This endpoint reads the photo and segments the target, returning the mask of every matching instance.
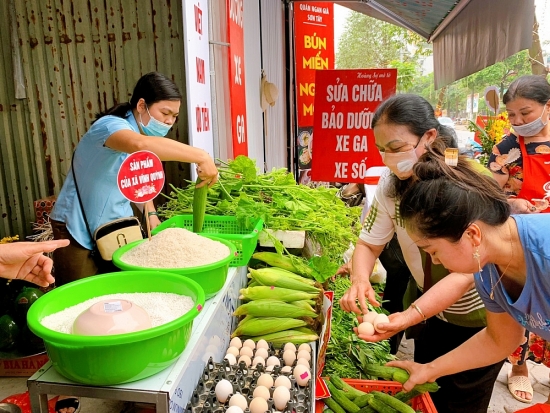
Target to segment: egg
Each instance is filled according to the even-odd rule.
[[[271,375],[270,374],[262,373],[258,378],[256,384],[258,386],[263,386],[269,389],[273,386],[274,381]]]
[[[238,349],[240,349],[242,346],[242,342],[240,338],[238,337],[234,337],[230,342],[229,346],[231,347],[235,347]]]
[[[275,366],[274,365],[270,365],[266,367],[265,371],[269,373],[271,373],[274,369]]]
[[[296,359],[296,355],[294,351],[290,350],[286,350],[283,354],[283,360],[286,366],[291,366],[294,362]]]
[[[296,357],[299,358],[304,358],[309,361],[311,360],[311,356],[309,352],[304,350],[300,351],[299,351]]]
[[[377,312],[373,311],[369,311],[368,313],[363,315],[362,319],[363,321],[361,322],[368,322],[372,324],[373,324],[374,320],[378,314]]]
[[[378,327],[378,324],[385,323],[389,323],[389,317],[384,314],[378,314],[375,318],[373,322],[374,327],[376,331],[380,333],[383,333],[387,330],[383,330]]]
[[[250,412],[253,413],[263,413],[267,411],[269,409],[267,401],[262,397],[255,397],[250,403],[249,408]]]
[[[373,325],[369,322],[363,322],[358,326],[358,330],[357,330],[359,335],[367,336],[371,336],[375,333],[375,329]]]
[[[239,363],[244,362],[247,367],[251,365],[251,361],[250,357],[246,355],[241,355],[238,360],[238,364],[241,364]]]
[[[244,346],[242,347],[248,347],[252,349],[253,351],[256,347],[256,346],[253,340],[249,339],[245,340],[242,345]]]
[[[258,385],[254,390],[253,395],[254,398],[258,397],[262,397],[263,398],[267,401],[271,396],[268,387],[262,385]]]
[[[252,349],[249,347],[243,345],[243,346],[240,350],[239,354],[242,355],[246,355],[251,358],[253,357],[254,353],[253,349]]]
[[[291,373],[292,371],[292,367],[290,366],[284,366],[283,368],[282,366],[281,372],[284,373]]]
[[[226,352],[227,354],[231,354],[237,357],[240,355],[240,352],[238,348],[236,347],[229,347]]]
[[[296,347],[293,343],[289,342],[287,343],[286,343],[283,349],[285,351],[290,349],[291,350],[295,352],[296,351]]]
[[[263,366],[265,366],[265,359],[263,357],[257,356],[253,358],[252,365],[253,367],[258,366],[256,365],[261,364]]]
[[[237,361],[235,356],[232,354],[229,353],[225,355],[224,359],[228,360],[228,361],[230,365],[235,365]]]
[[[230,407],[226,410],[226,413],[244,413],[244,412],[240,407],[235,405]]]
[[[280,360],[275,356],[270,356],[267,360],[266,362],[267,366],[280,366]]]
[[[296,363],[296,365],[303,365],[309,368],[310,366],[310,364],[308,360],[304,358],[299,358]]]
[[[256,349],[263,348],[267,350],[269,349],[269,345],[266,340],[262,339],[260,339],[256,344]]]
[[[281,411],[285,409],[289,400],[290,400],[290,392],[288,388],[284,386],[279,386],[274,390],[273,394],[273,398],[274,404],[277,410]]]
[[[311,378],[311,374],[309,368],[303,365],[298,365],[294,368],[293,373],[293,375],[295,379],[297,384],[300,386],[307,386],[309,381]]]
[[[282,386],[283,386],[290,390],[292,386],[292,384],[289,378],[288,377],[283,375],[284,376],[278,376],[275,381],[274,384],[274,385],[276,388]]]
[[[298,348],[298,352],[299,351],[305,350],[311,353],[311,346],[309,345],[310,344],[305,343],[301,344]]]
[[[268,350],[264,348],[257,348],[255,352],[255,356],[261,357],[265,359],[267,359],[269,356]]]
[[[228,396],[232,393],[233,393],[233,387],[230,381],[226,380],[227,379],[222,379],[217,383],[215,387],[215,391],[216,397],[220,403],[225,403],[227,400]]]
[[[242,394],[238,393],[232,396],[229,401],[229,407],[233,406],[237,406],[243,410],[243,411],[247,409],[248,406],[246,398]]]

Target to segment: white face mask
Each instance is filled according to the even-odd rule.
[[[548,122],[548,117],[546,117],[546,122],[543,122],[542,117],[545,112],[546,106],[545,106],[539,118],[529,123],[522,125],[512,125],[514,131],[521,136],[526,137],[531,137],[536,135],[545,127]]]
[[[412,176],[413,172],[413,168],[416,163],[418,159],[415,148],[408,151],[392,153],[393,152],[380,152],[383,161],[386,166],[401,180],[405,180]]]

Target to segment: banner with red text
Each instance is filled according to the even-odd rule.
[[[210,81],[208,23],[208,2],[204,0],[187,0],[182,2],[183,7],[185,60],[186,70],[187,102],[189,125],[189,145],[204,149],[214,158],[213,137],[211,126],[211,90]],[[197,179],[195,168],[191,168],[193,179]]]
[[[248,148],[246,126],[246,104],[245,81],[244,48],[243,19],[243,0],[227,0],[228,29],[229,49],[230,103],[232,130],[233,158],[239,155],[248,155]]]
[[[395,93],[397,69],[353,69],[351,70],[321,70],[316,73],[315,117],[314,125],[315,135],[312,151],[316,155],[312,157],[311,180],[318,181],[353,183],[363,183],[368,168],[384,165],[375,143],[371,123],[375,110],[382,101]]]
[[[297,165],[299,172],[298,182],[305,184],[311,179],[310,170],[312,157],[311,144],[313,137],[315,86],[315,70],[329,70],[334,68],[334,17],[333,2],[294,2],[295,53],[297,132],[296,152],[297,156]]]

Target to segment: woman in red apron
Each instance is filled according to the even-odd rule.
[[[504,95],[503,99],[514,134],[507,135],[499,144],[495,145],[489,160],[489,167],[494,177],[509,197],[509,202],[514,213],[518,214],[550,212],[550,97],[550,85],[543,76],[524,76],[515,80]],[[550,344],[534,334],[526,334],[525,342],[509,358],[512,368],[508,378],[508,387],[512,395],[518,400],[528,403],[532,402],[533,390],[528,375],[528,369],[525,360],[529,358],[550,367]]]

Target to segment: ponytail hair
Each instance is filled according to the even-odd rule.
[[[103,112],[96,114],[95,121],[106,115],[112,115],[124,118],[127,112],[136,108],[139,100],[143,98],[148,106],[163,100],[176,101],[182,101],[182,96],[178,88],[174,82],[164,75],[158,72],[150,72],[139,79],[134,88],[131,100],[128,102],[117,104]]]
[[[401,197],[400,212],[407,228],[411,228],[417,233],[428,238],[444,238],[456,243],[470,224],[478,220],[490,226],[499,226],[505,223],[510,215],[510,208],[505,195],[494,179],[475,170],[473,166],[473,161],[463,156],[459,156],[457,167],[451,167],[445,163],[445,145],[435,140],[414,166],[413,182]]]

